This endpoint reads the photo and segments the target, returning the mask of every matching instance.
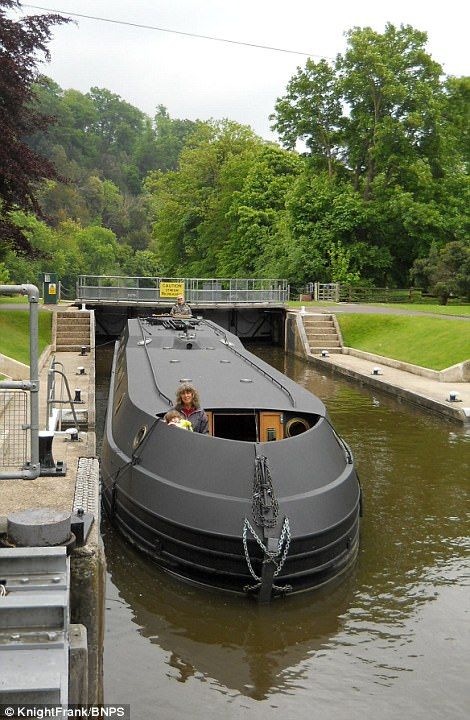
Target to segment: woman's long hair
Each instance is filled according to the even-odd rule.
[[[183,383],[177,388],[176,395],[176,401],[175,406],[179,411],[183,406],[182,400],[181,396],[184,391],[191,391],[193,395],[192,406],[197,409],[200,407],[200,402],[199,395],[197,391],[193,385],[189,383]]]

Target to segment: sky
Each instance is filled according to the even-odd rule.
[[[54,38],[50,44],[51,62],[42,66],[42,70],[64,88],[73,88],[85,92],[94,86],[107,88],[152,117],[159,103],[166,106],[172,118],[207,119],[228,118],[250,126],[265,139],[276,139],[270,128],[269,115],[273,112],[276,99],[284,94],[288,82],[299,66],[303,67],[307,59],[305,55],[266,50],[84,19],[76,18],[76,23],[54,29]],[[459,76],[470,74],[468,46],[469,6],[462,0],[448,0],[444,3],[431,0],[396,0],[389,2],[374,0],[336,0],[332,3],[304,0],[164,0],[35,0],[30,4],[56,10],[84,14],[293,50],[310,54],[315,61],[322,57],[333,58],[347,48],[344,33],[355,26],[369,26],[382,33],[387,22],[408,24],[428,33],[428,51],[442,66],[446,74]],[[24,12],[28,14],[40,13],[24,4]]]

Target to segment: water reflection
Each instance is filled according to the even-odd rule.
[[[311,596],[293,597],[287,603],[280,601],[262,609],[253,602],[220,594],[216,595],[193,588],[157,570],[153,564],[127,546],[106,522],[104,535],[110,579],[119,590],[119,595],[132,610],[133,619],[142,635],[168,653],[168,664],[177,671],[177,681],[184,682],[195,675],[213,679],[221,686],[258,700],[264,699],[272,692],[288,692],[302,676],[302,661],[326,645],[342,626],[345,613],[351,602],[354,583],[352,577],[333,590],[318,593],[313,603]]]
[[[407,717],[439,717],[450,706],[456,714],[447,717],[462,717],[467,692],[462,679],[467,659],[462,594],[468,563],[466,502],[470,472],[470,437],[467,431],[390,397],[320,373],[310,366],[275,349],[258,346],[257,353],[324,400],[334,424],[354,450],[363,487],[365,506],[358,562],[351,576],[334,590],[281,601],[265,609],[231,597],[209,594],[182,584],[163,573],[133,550],[106,523],[104,537],[110,575],[106,680],[110,700],[115,700],[119,684],[126,681],[121,672],[122,648],[125,644],[130,686],[134,687],[132,700],[148,714],[158,694],[173,708],[178,707],[182,717],[219,717],[222,710],[213,690],[237,705],[234,718],[248,706],[261,717],[279,707],[284,716],[311,717],[312,696],[321,717],[333,706],[335,720],[352,717],[349,709],[350,691],[357,693],[355,701],[361,712],[388,719],[401,712]],[[182,690],[176,694],[174,687],[198,689],[202,709],[196,710]],[[143,656],[148,663],[163,663],[157,682],[155,672],[138,672]],[[96,394],[102,411],[106,395],[105,382]],[[438,671],[445,690],[438,692],[433,678]],[[386,693],[395,687],[393,701]],[[416,708],[410,715],[408,701]]]

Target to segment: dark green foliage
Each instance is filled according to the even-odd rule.
[[[349,269],[379,284],[406,285],[409,269],[416,258],[425,256],[434,241],[439,245],[463,239],[468,233],[468,164],[470,101],[468,78],[441,80],[442,69],[425,51],[426,35],[408,26],[395,27],[389,23],[382,34],[368,28],[355,28],[347,33],[348,45],[344,56],[339,55],[334,64],[308,62],[289,82],[286,95],[277,101],[274,125],[286,147],[294,147],[299,140],[306,144],[311,162],[287,203],[292,217],[288,227],[297,247],[291,249],[291,272],[297,281],[332,279],[333,273],[327,249],[330,241],[344,245],[343,260],[348,257]],[[320,167],[328,170],[321,180]]]
[[[435,244],[432,245],[428,256],[415,261],[411,270],[411,277],[415,284],[421,286],[425,291],[430,291],[437,296],[442,304],[446,304],[448,300],[452,295],[470,300],[470,244],[467,240],[461,242],[457,241],[449,243],[440,248]]]

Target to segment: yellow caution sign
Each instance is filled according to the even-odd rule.
[[[160,298],[176,298],[180,295],[184,295],[184,281],[180,282],[176,281],[160,281]]]
[[[57,291],[56,284],[54,283],[50,283],[48,289],[49,296],[50,295],[56,295]]]

